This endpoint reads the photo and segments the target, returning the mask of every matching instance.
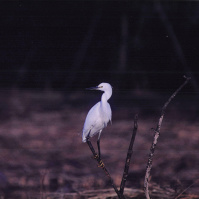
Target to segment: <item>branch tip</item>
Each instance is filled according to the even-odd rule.
[[[183,77],[188,80],[192,79],[190,78],[192,77],[187,77],[185,74]]]

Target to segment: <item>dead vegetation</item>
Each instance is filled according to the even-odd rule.
[[[115,194],[103,173],[97,166],[93,159],[87,145],[81,142],[81,129],[89,106],[88,104],[82,105],[78,102],[81,98],[86,101],[81,93],[82,97],[76,94],[69,96],[65,96],[59,92],[40,92],[18,91],[4,91],[0,99],[1,104],[0,139],[0,193],[2,198],[93,198],[115,198]],[[199,128],[197,119],[197,113],[193,109],[194,104],[190,104],[190,110],[189,117],[187,117],[188,102],[187,96],[180,96],[170,107],[168,111],[162,127],[162,133],[155,156],[155,160],[153,164],[151,183],[149,188],[152,198],[176,198],[199,198],[198,184],[199,174],[198,170],[199,160],[198,154]],[[159,111],[157,105],[161,99],[163,102],[166,96],[158,96],[158,102],[151,98],[146,106],[133,105],[129,102],[131,108],[126,108],[118,105],[119,101],[113,103],[113,125],[108,127],[102,137],[102,145],[103,159],[110,171],[112,177],[117,187],[121,186],[120,185],[125,160],[125,156],[131,136],[133,125],[133,117],[135,113],[139,113],[139,128],[135,143],[134,150],[135,151],[133,164],[130,168],[125,190],[124,191],[126,198],[144,198],[143,183],[148,154],[153,134],[150,128],[156,125]],[[153,117],[145,117],[146,113],[153,112]],[[144,95],[138,98],[140,98],[144,102]],[[132,108],[136,106],[136,111]]]

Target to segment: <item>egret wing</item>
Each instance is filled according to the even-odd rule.
[[[112,113],[111,108],[109,103],[107,103],[108,105],[109,110],[108,113],[108,117],[110,122],[112,123]]]
[[[83,136],[82,136],[84,141],[87,141],[85,140],[89,133],[96,124],[99,117],[99,110],[100,102],[99,102],[93,106],[88,113],[84,124],[83,131]]]

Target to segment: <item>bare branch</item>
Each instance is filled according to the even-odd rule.
[[[138,116],[136,113],[134,120],[134,126],[132,135],[129,147],[127,154],[124,170],[122,179],[120,187],[120,193],[123,194],[125,185],[128,175],[129,168],[132,154],[133,152],[133,147],[137,131],[138,127],[137,120],[138,120]]]
[[[96,159],[96,161],[97,161],[99,165],[98,167],[101,167],[109,179],[110,182],[112,186],[117,194],[119,199],[125,199],[125,197],[123,196],[124,195],[119,192],[117,188],[113,181],[113,180],[105,166],[105,165],[99,157],[95,151],[90,140],[89,139],[88,137],[86,141],[92,153],[93,153],[94,159]]]
[[[152,167],[152,162],[155,150],[156,145],[160,134],[160,130],[162,123],[164,117],[165,111],[167,107],[171,101],[176,95],[188,82],[191,78],[189,77],[184,76],[185,80],[186,79],[184,83],[176,90],[164,105],[161,112],[161,117],[160,115],[159,121],[155,130],[154,137],[151,148],[150,147],[150,152],[149,156],[146,170],[144,183],[144,187],[145,195],[147,199],[150,199],[148,187],[149,183],[150,172]]]

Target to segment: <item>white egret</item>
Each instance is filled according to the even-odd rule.
[[[102,94],[101,101],[94,105],[90,110],[87,115],[84,125],[82,135],[82,141],[85,142],[91,137],[92,137],[98,133],[99,133],[98,140],[97,139],[98,153],[100,159],[100,138],[102,130],[106,127],[109,121],[111,122],[112,114],[111,108],[108,102],[106,101],[111,97],[112,93],[112,88],[110,84],[108,83],[102,83],[95,87],[87,88],[90,90],[100,90],[105,92]]]

